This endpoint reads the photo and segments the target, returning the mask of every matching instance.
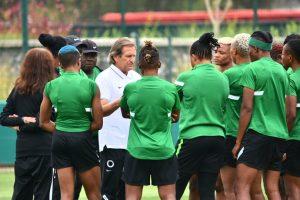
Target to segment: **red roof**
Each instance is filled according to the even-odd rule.
[[[209,17],[206,11],[174,11],[170,12],[164,11],[162,12],[127,12],[125,15],[125,19],[126,23],[132,25],[136,24],[153,23],[157,22],[161,24],[183,23],[204,22],[209,21]],[[266,9],[258,9],[258,16],[260,21],[296,20],[300,20],[300,9],[272,9],[274,10]],[[234,20],[251,21],[253,20],[253,9],[241,9],[239,10],[229,10],[224,19],[230,21]],[[120,24],[121,20],[121,16],[120,13],[106,13],[100,18],[103,22]]]

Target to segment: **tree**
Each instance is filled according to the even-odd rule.
[[[210,20],[212,24],[214,33],[218,36],[220,32],[220,26],[224,19],[226,14],[228,11],[232,6],[232,0],[224,0],[226,1],[222,4],[222,0],[205,0],[205,4]],[[222,9],[222,5],[223,5],[223,10],[220,9]]]

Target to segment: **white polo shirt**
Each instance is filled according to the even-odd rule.
[[[129,134],[130,119],[126,119],[122,117],[121,110],[119,107],[115,112],[108,116],[103,118],[103,126],[99,133],[98,137],[99,141],[99,151],[101,152],[105,145],[107,148],[118,149],[126,149],[127,147],[128,134]],[[115,65],[111,65],[111,66],[99,74],[95,80],[100,90],[101,95],[101,99],[104,99],[111,103],[112,102],[122,97],[124,88],[128,83],[133,82],[140,79],[141,77],[136,71],[130,70],[126,76],[119,68],[118,69]]]

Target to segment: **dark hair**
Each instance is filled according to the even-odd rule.
[[[161,64],[159,58],[159,54],[158,49],[154,46],[153,46],[151,41],[145,41],[145,44],[140,51],[139,56],[139,62],[138,66],[143,69],[148,68],[159,68]]]
[[[78,61],[80,57],[80,56],[79,52],[69,52],[71,53],[60,54],[59,53],[58,58],[62,68],[64,69],[72,65],[75,65]]]
[[[42,92],[45,86],[45,84],[54,78],[54,68],[53,57],[49,51],[45,49],[41,48],[33,48],[26,53],[25,57],[20,69],[20,75],[17,79],[15,83],[15,87],[18,92],[22,94],[32,94],[38,91]]]
[[[286,44],[288,48],[287,49],[299,63],[300,61],[300,39],[296,39],[298,40],[291,40]]]
[[[283,48],[283,44],[279,42],[273,42],[271,52],[270,50],[270,55],[273,60],[276,61],[280,58],[280,56],[282,53]]]
[[[50,51],[55,58],[59,57],[58,56],[58,52],[63,46],[67,45],[66,39],[60,36],[53,36],[49,34],[47,34],[41,33],[38,39],[43,46],[50,50]]]
[[[273,38],[270,32],[264,31],[256,31],[252,33],[251,37],[264,42],[267,43],[271,43],[273,42]]]
[[[190,50],[190,54],[192,54],[196,55],[200,58],[212,59],[212,51],[216,48],[220,46],[217,39],[214,38],[214,33],[210,32],[211,33],[204,33],[198,40],[193,43]]]
[[[287,44],[290,40],[294,40],[298,39],[296,40],[300,39],[300,35],[298,34],[293,34],[295,33],[288,35],[285,39],[283,43],[284,45]]]

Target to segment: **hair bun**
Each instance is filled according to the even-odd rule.
[[[148,47],[152,47],[152,42],[150,41],[145,41],[145,46]]]
[[[41,34],[40,34],[38,39],[40,42],[44,47],[48,47],[52,45],[54,42],[53,36],[49,34],[43,33]]]

